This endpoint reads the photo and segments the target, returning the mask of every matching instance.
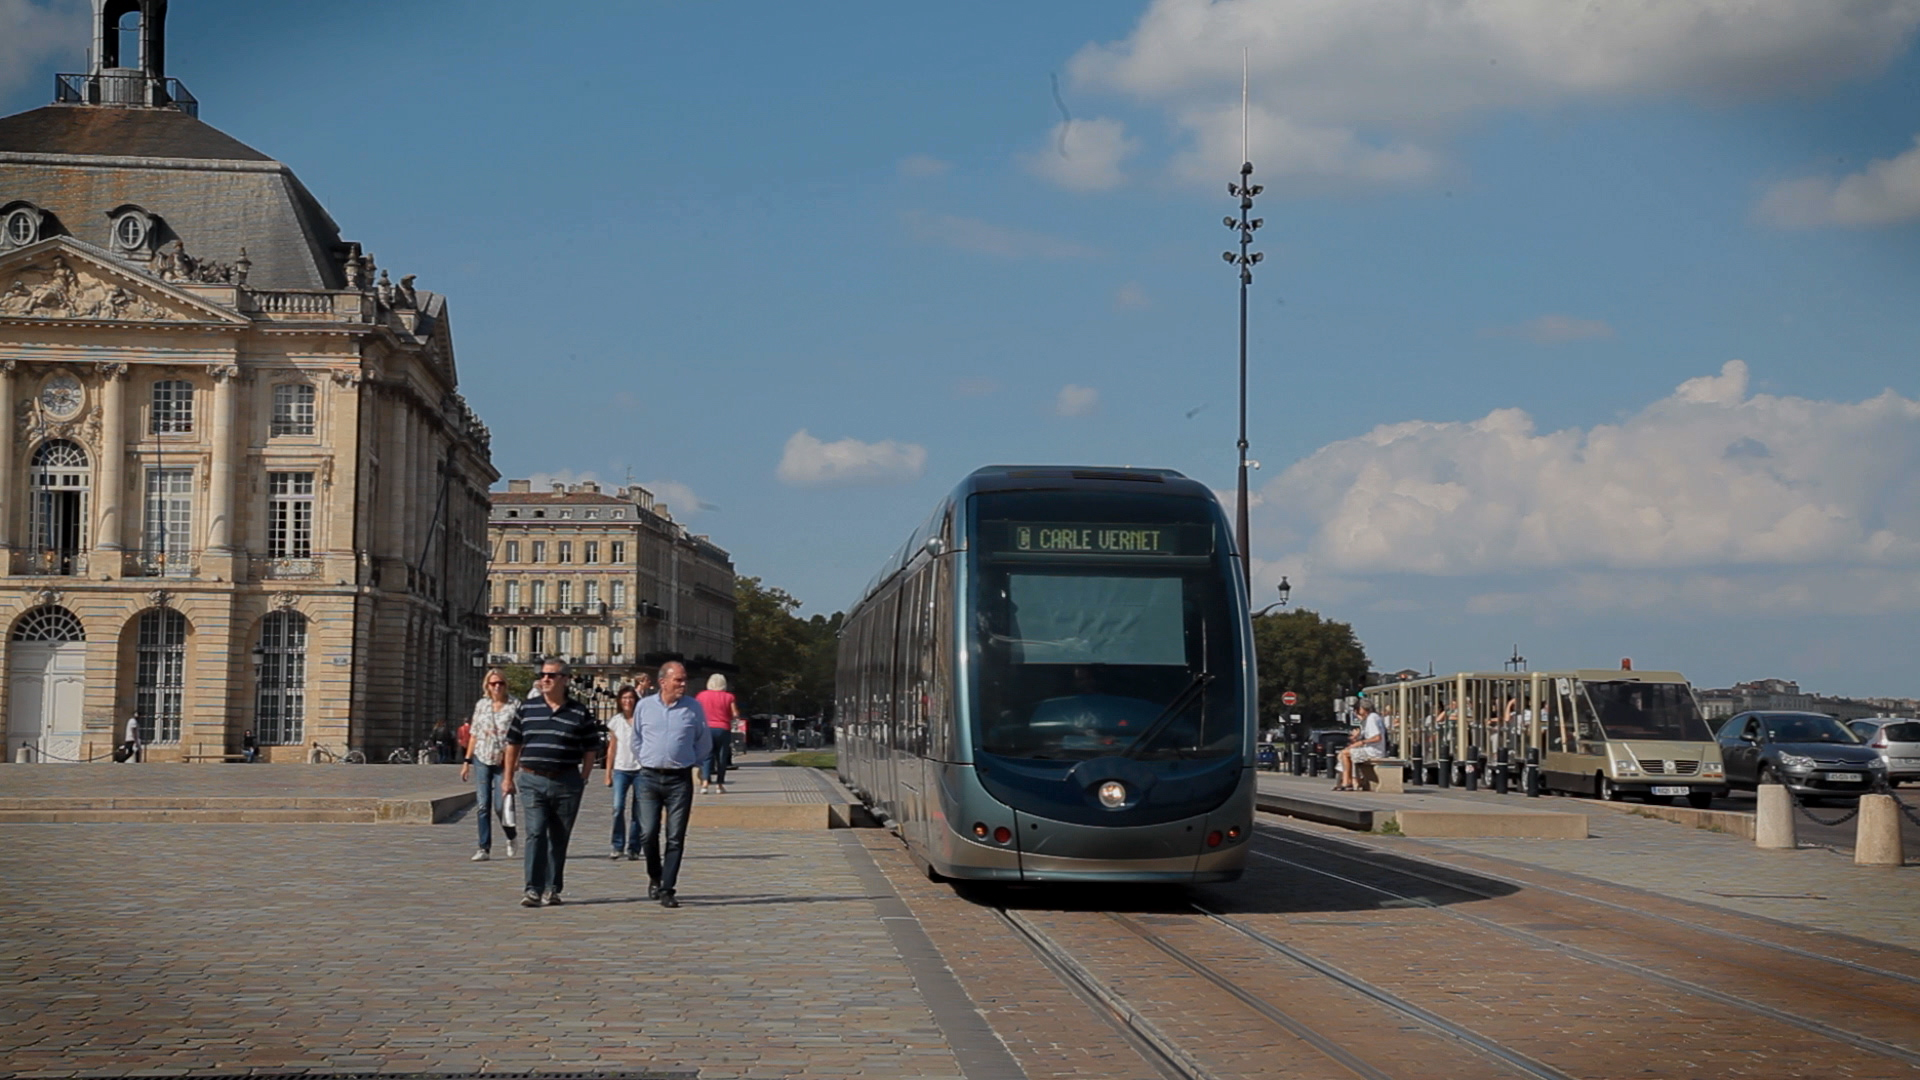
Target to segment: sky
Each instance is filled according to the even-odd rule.
[[[1244,133],[1260,194],[1248,341],[1253,575],[1262,604],[1285,574],[1294,604],[1352,624],[1378,669],[1495,670],[1517,649],[1536,670],[1617,665],[1682,670],[1700,687],[1778,676],[1820,693],[1920,696],[1920,0],[1537,0],[1051,0],[1044,4],[703,3],[175,0],[168,14],[168,68],[201,100],[201,119],[293,167],[353,241],[448,299],[463,392],[490,427],[502,477],[644,483],[751,574],[823,613],[843,608],[953,483],[988,463],[1071,463],[1173,467],[1233,499],[1236,463],[1239,279],[1223,259]],[[0,0],[0,111],[47,104],[56,71],[84,70],[89,5],[81,0]]]

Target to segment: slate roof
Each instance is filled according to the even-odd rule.
[[[262,289],[318,289],[344,286],[339,228],[289,168],[193,117],[172,109],[53,105],[0,119],[0,205],[22,199],[54,215],[53,230],[110,250],[111,211],[131,203],[160,218],[159,244],[178,238],[194,258],[232,264],[244,246],[251,264],[249,284]]]

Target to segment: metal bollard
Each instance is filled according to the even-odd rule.
[[[1757,847],[1772,850],[1797,850],[1797,833],[1792,796],[1785,786],[1778,784],[1761,784],[1757,790],[1755,837]]]
[[[1856,825],[1855,864],[1860,865],[1901,867],[1904,863],[1899,809],[1894,796],[1887,794],[1861,795]]]
[[[1535,798],[1540,797],[1542,790],[1539,763],[1539,752],[1537,747],[1529,747],[1526,753],[1524,769],[1524,787],[1526,796]]]
[[[1321,748],[1316,745],[1312,751],[1309,760],[1309,777],[1320,777],[1325,769],[1325,756]]]
[[[1424,762],[1420,756],[1416,755],[1410,759],[1410,768],[1408,773],[1412,786],[1421,786],[1424,781]]]
[[[1441,789],[1450,788],[1454,764],[1450,756],[1443,754],[1439,762],[1438,785]]]
[[[1480,755],[1478,748],[1470,746],[1464,764],[1464,786],[1467,791],[1472,792],[1478,790]]]
[[[1497,794],[1506,795],[1509,789],[1509,774],[1510,752],[1507,747],[1503,746],[1498,750],[1495,770],[1492,775],[1494,789]]]

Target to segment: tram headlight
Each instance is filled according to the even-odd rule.
[[[1119,781],[1109,780],[1100,785],[1097,792],[1098,798],[1102,805],[1108,808],[1118,808],[1126,804],[1128,793],[1125,785]]]

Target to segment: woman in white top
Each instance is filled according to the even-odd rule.
[[[519,703],[511,699],[502,669],[494,668],[487,671],[483,680],[485,696],[476,703],[470,719],[469,753],[462,763],[461,780],[474,780],[476,793],[476,814],[479,845],[471,861],[487,861],[490,857],[492,817],[501,805],[500,788],[503,773],[507,728],[519,711]],[[515,828],[503,821],[502,827],[507,839],[507,857],[514,856]]]
[[[613,788],[614,805],[610,859],[637,860],[640,855],[642,830],[638,805],[640,768],[634,724],[640,693],[634,685],[623,685],[616,691],[617,713],[608,720],[609,752],[606,784]]]

